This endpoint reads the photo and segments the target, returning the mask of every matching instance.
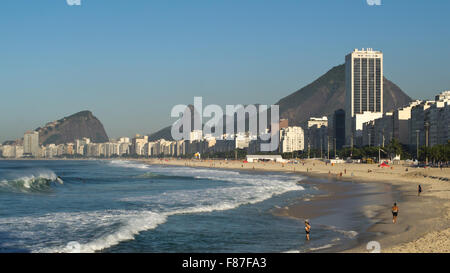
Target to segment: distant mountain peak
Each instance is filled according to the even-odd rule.
[[[345,63],[334,67],[311,83],[289,95],[283,98],[277,103],[280,108],[280,117],[289,119],[289,124],[296,125],[305,125],[310,117],[320,117],[328,115],[339,109],[345,109]],[[385,112],[399,108],[409,103],[412,99],[406,94],[396,85],[384,77],[383,87],[384,93],[383,108]]]
[[[312,82],[304,87],[281,99],[276,103],[279,107],[280,113],[280,118],[284,118],[288,119],[290,125],[296,125],[305,126],[310,117],[320,117],[327,116],[334,113],[337,109],[345,109],[345,63],[332,68]],[[385,112],[399,108],[409,103],[412,99],[406,94],[396,85],[384,77],[384,84],[383,108]],[[149,135],[149,139],[154,140],[161,138],[171,141],[171,127],[169,126]]]
[[[88,110],[84,110],[79,112],[55,121],[47,123],[45,126],[36,129],[39,133],[39,140],[42,145],[53,144],[59,144],[73,142],[77,139],[80,139],[84,137],[90,138],[92,142],[99,143],[108,141],[109,139],[101,122],[94,116],[92,112]]]

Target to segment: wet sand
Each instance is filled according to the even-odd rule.
[[[285,164],[268,162],[264,163],[245,163],[241,161],[221,160],[142,159],[141,161],[151,164],[174,165],[196,167],[235,169],[242,170],[294,172],[314,178],[325,179],[334,179],[338,181],[347,182],[379,185],[377,194],[371,192],[372,204],[366,204],[362,209],[364,216],[370,219],[373,223],[368,229],[374,240],[380,243],[381,252],[450,252],[450,201],[450,169],[434,169],[412,168],[407,166],[395,165],[390,168],[382,168],[375,164],[351,164],[347,163],[331,165],[318,160],[306,160],[299,164]],[[327,208],[325,204],[328,197],[318,196],[314,205],[298,203],[293,205],[286,211],[279,211],[278,214],[302,219],[325,216]],[[350,198],[344,194],[346,188],[335,187],[330,183],[322,188],[331,194],[335,200]],[[366,247],[368,242],[364,235],[355,247],[345,250],[345,252],[370,252]],[[391,207],[393,202],[397,202],[400,209],[397,225],[392,223]],[[417,196],[417,184],[422,185],[423,191],[420,197]],[[381,197],[388,192],[392,198],[389,203],[389,198]]]
[[[354,183],[350,183],[346,181],[340,181],[333,179],[306,178],[300,184],[312,186],[322,192],[320,194],[298,200],[298,202],[288,207],[278,209],[273,212],[276,216],[290,217],[303,220],[308,219],[312,226],[311,238],[314,239],[315,234],[314,230],[333,227],[341,232],[350,233],[350,239],[345,241],[335,242],[330,241],[326,248],[316,250],[312,252],[340,252],[357,247],[362,244],[366,244],[371,241],[376,237],[376,233],[369,231],[369,227],[374,224],[374,218],[377,214],[376,210],[384,205],[392,202],[397,194],[395,189],[384,191],[385,186],[380,184]]]

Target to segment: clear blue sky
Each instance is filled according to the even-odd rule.
[[[0,141],[21,137],[24,131],[82,110],[89,109],[102,121],[110,137],[140,133],[149,133],[171,124],[170,111],[175,104],[193,104],[193,96],[203,96],[206,103],[224,104],[253,103],[271,104],[314,80],[334,66],[344,62],[344,56],[355,48],[370,47],[384,52],[384,75],[396,83],[413,98],[432,98],[436,93],[450,88],[450,19],[450,0],[382,0],[382,6],[370,6],[363,0],[135,0],[82,0],[82,6],[68,6],[65,0],[2,0],[0,11]]]

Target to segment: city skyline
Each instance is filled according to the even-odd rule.
[[[282,4],[269,1],[249,1],[245,3],[234,1],[208,3],[204,0],[189,4],[174,0],[170,5],[159,1],[138,1],[131,5],[121,1],[86,1],[81,6],[71,7],[63,1],[41,1],[33,3],[18,1],[5,3],[0,12],[1,33],[7,42],[0,44],[0,55],[4,61],[1,71],[3,76],[0,86],[3,101],[0,113],[0,142],[20,138],[25,131],[39,127],[46,123],[82,110],[91,110],[103,122],[110,137],[130,136],[137,132],[144,134],[151,133],[171,124],[170,111],[172,105],[189,103],[195,95],[202,95],[207,103],[241,104],[272,104],[310,82],[336,65],[344,63],[344,56],[354,48],[374,48],[385,53],[384,75],[400,86],[412,99],[432,99],[435,94],[449,89],[450,83],[445,67],[450,60],[450,53],[444,49],[449,40],[449,24],[445,19],[445,12],[450,5],[447,1],[425,2],[412,2],[407,1],[383,2],[383,6],[368,6],[365,0],[346,3],[303,1],[287,1]],[[338,19],[356,12],[354,20],[384,17],[379,26],[366,33],[364,25]]]
[[[22,142],[13,144],[0,145],[0,158],[61,158],[72,157],[102,158],[125,157],[188,157],[192,156],[199,159],[205,152],[207,157],[229,156],[233,152],[236,159],[238,151],[247,155],[263,152],[287,154],[301,153],[309,158],[312,153],[323,159],[325,151],[330,161],[330,148],[334,153],[334,160],[338,159],[338,148],[340,155],[352,151],[354,147],[365,149],[374,145],[384,149],[385,145],[402,145],[408,152],[402,148],[400,154],[389,154],[400,160],[402,156],[410,157],[414,151],[419,159],[419,149],[428,149],[432,147],[435,152],[448,146],[450,132],[448,124],[450,117],[450,91],[445,91],[436,95],[434,100],[426,101],[411,101],[408,105],[397,108],[382,114],[377,117],[372,117],[370,112],[364,112],[363,116],[369,114],[366,121],[361,124],[361,129],[353,128],[351,135],[354,136],[350,145],[342,149],[345,141],[345,111],[341,108],[328,116],[318,117],[311,116],[304,130],[301,126],[289,126],[289,119],[279,119],[279,125],[275,126],[276,134],[272,131],[275,127],[268,128],[263,132],[242,131],[232,132],[217,135],[201,130],[191,130],[186,138],[175,140],[166,139],[162,137],[152,140],[146,135],[137,134],[133,137],[123,137],[92,142],[89,137],[74,138],[64,142],[44,142],[41,146],[39,140],[40,132],[26,131]],[[48,136],[46,131],[52,131],[59,126],[64,127],[63,123],[54,122],[44,129],[43,135],[55,140],[52,135]],[[265,138],[270,135],[272,148],[268,150],[261,144],[270,142]],[[273,143],[273,137],[279,140]],[[435,153],[434,160],[439,155]],[[412,137],[416,132],[416,138]]]

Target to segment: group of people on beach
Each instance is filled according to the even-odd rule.
[[[391,209],[392,214],[393,216],[393,220],[392,220],[394,224],[397,222],[398,212],[399,214],[399,208],[396,202],[395,202]],[[305,226],[306,240],[309,241],[310,239],[310,235],[311,225],[309,221],[310,220],[305,220]],[[417,188],[418,196],[420,196],[422,189],[421,185],[419,184]]]

